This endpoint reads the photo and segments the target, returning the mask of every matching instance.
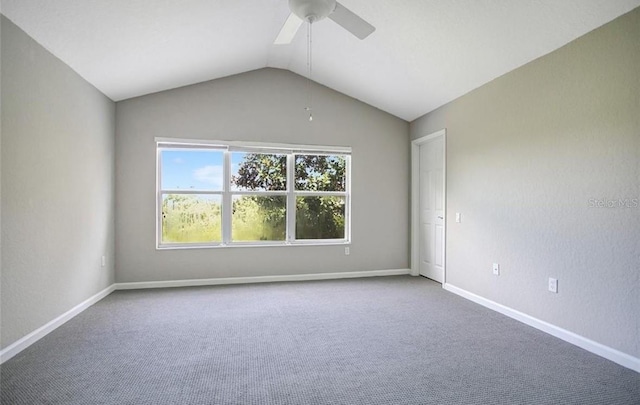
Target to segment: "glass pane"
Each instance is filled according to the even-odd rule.
[[[346,157],[343,155],[295,155],[295,189],[301,191],[345,191],[345,183]]]
[[[272,191],[282,191],[286,190],[286,155],[276,154],[269,154],[238,152],[231,152],[231,190]]]
[[[233,196],[232,227],[232,241],[284,241],[286,236],[286,196]]]
[[[163,194],[162,207],[162,243],[194,243],[217,242],[222,241],[221,224],[221,195]]]
[[[200,190],[210,190],[219,191],[223,189],[223,151],[201,150],[161,150],[161,160],[162,164],[161,173],[161,186],[163,190],[176,190],[174,189],[187,190],[191,189]]]
[[[296,202],[296,239],[345,239],[345,198],[336,196],[308,196],[306,197],[297,197]]]

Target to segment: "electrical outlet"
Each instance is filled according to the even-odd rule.
[[[501,275],[500,274],[500,265],[497,263],[493,263],[493,274],[497,276]]]
[[[349,247],[345,247],[345,255],[350,255],[350,249]]]
[[[548,281],[548,289],[550,292],[557,293],[558,291],[558,280],[550,277]]]
[[[456,223],[461,223],[461,213],[457,212],[456,215]]]

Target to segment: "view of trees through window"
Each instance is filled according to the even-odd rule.
[[[195,243],[218,242],[222,241],[221,200],[218,196],[207,196],[183,194],[164,194],[162,204],[162,241],[166,243]]]
[[[161,149],[161,244],[180,244],[184,243],[219,244],[224,240],[224,222],[225,203],[230,207],[230,242],[255,242],[264,241],[283,242],[287,240],[287,229],[295,235],[289,235],[289,240],[345,240],[345,223],[347,216],[347,172],[346,155],[336,154],[293,154],[291,173],[287,172],[288,155],[277,153],[258,153],[212,150],[182,149]],[[225,187],[225,153],[229,154],[229,184]],[[295,215],[287,216],[288,205],[295,205]],[[293,179],[293,189],[287,185],[289,178]],[[295,222],[288,228],[287,220]]]

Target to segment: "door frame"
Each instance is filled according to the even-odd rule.
[[[447,220],[447,208],[446,203],[447,199],[446,150],[446,128],[426,135],[411,141],[411,264],[410,262],[411,275],[415,276],[419,276],[419,256],[420,252],[419,245],[419,228],[418,223],[419,219],[420,175],[420,146],[430,141],[439,137],[443,137],[443,175],[444,179],[443,184],[443,206],[444,210],[443,233],[443,287],[446,282],[446,242]]]

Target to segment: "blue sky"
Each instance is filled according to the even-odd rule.
[[[219,191],[223,189],[223,152],[214,150],[197,151],[191,150],[161,150],[162,164],[162,189],[201,190],[212,190]],[[240,162],[244,159],[245,153],[239,153],[235,152],[231,154],[232,171],[232,175],[236,173]]]

